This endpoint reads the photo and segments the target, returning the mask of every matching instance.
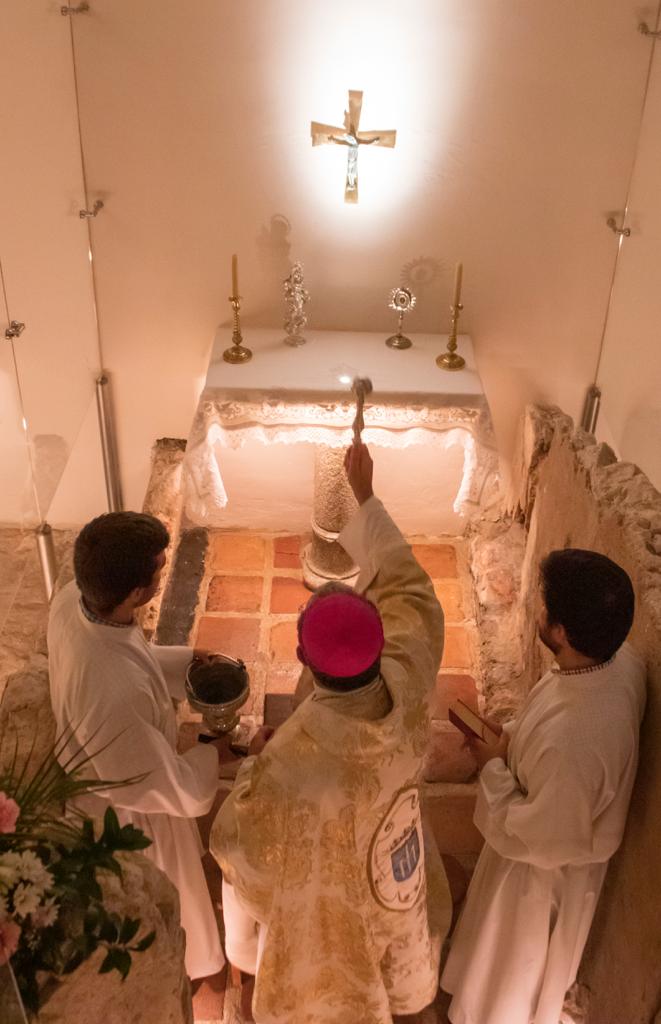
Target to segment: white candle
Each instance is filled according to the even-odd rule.
[[[454,290],[453,305],[456,306],[460,305],[463,268],[463,263],[457,263],[456,266],[455,275]]]
[[[239,293],[238,288],[238,261],[237,256],[235,253],[232,257],[232,297],[238,297]]]

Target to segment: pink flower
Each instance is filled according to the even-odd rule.
[[[0,791],[0,834],[5,833],[13,833],[20,813],[20,809],[17,803],[3,792]]]
[[[10,919],[0,921],[0,965],[7,963],[10,958],[15,952],[17,948],[21,932],[20,926]]]

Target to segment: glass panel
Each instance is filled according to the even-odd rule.
[[[46,5],[14,4],[1,6],[0,31],[6,56],[0,65],[0,103],[5,122],[12,125],[11,142],[5,155],[3,188],[0,194],[0,244],[8,315],[25,323],[24,333],[13,344],[23,402],[22,414],[30,441],[39,518],[45,519],[94,395],[94,379],[98,368],[97,337],[90,264],[87,223],[77,212],[85,205],[70,34],[70,20]],[[0,458],[13,451],[9,488],[0,497],[0,519],[12,521],[18,496],[13,489],[22,468],[13,465],[19,452],[18,439],[2,434]]]

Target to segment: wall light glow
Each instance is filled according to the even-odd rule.
[[[439,18],[434,4],[423,3],[418,18],[403,18],[400,4],[357,4],[342,0],[331,5],[310,5],[309,13],[298,19],[296,36],[287,38],[291,52],[284,81],[281,67],[280,92],[287,95],[288,120],[296,125],[295,140],[287,151],[291,175],[319,212],[333,215],[333,230],[341,230],[359,220],[362,230],[368,221],[382,221],[384,213],[394,215],[420,190],[452,139],[457,105],[463,82],[457,80],[452,34],[447,33],[447,64],[437,49],[431,62],[427,34]],[[394,150],[361,145],[358,158],[359,202],[354,205],[343,202],[347,160],[346,147],[334,145],[311,146],[310,121],[340,126],[347,103],[347,90],[363,90],[360,131],[397,130],[397,141]],[[420,138],[432,139],[432,146],[421,149]],[[352,28],[347,40],[347,24]],[[428,123],[433,116],[433,132]]]

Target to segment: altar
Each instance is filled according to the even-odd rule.
[[[434,358],[446,349],[447,336],[432,334],[410,334],[413,346],[404,352],[385,347],[383,332],[306,331],[307,344],[296,348],[285,345],[283,330],[243,328],[243,344],[253,351],[252,361],[234,366],[223,361],[222,352],[231,345],[231,329],[219,329],[188,442],[184,466],[185,513],[191,524],[217,528],[304,532],[309,528],[321,452],[345,449],[351,442],[355,402],[350,389],[354,377],[370,377],[374,390],[365,403],[363,439],[374,452],[375,489],[406,534],[459,535],[497,488],[497,459],[489,409],[476,368],[470,337],[460,334],[458,352],[467,361],[464,369],[453,373],[438,369]]]

